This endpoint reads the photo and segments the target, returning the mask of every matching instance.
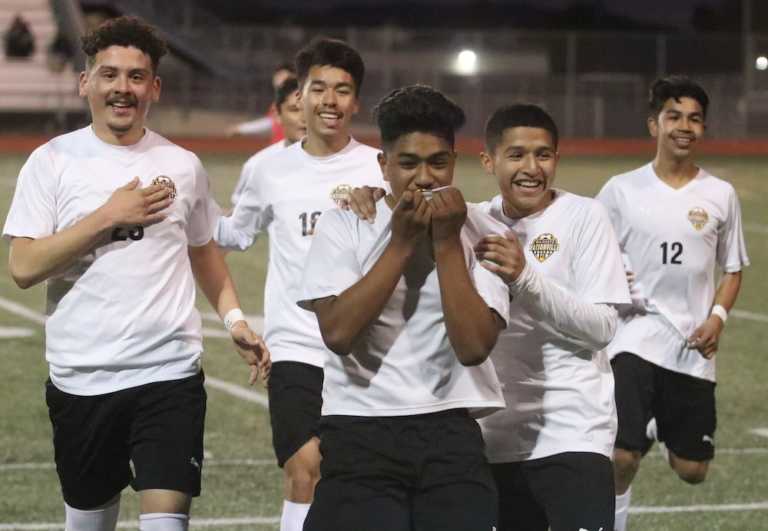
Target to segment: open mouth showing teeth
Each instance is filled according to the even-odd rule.
[[[539,187],[543,184],[542,183],[538,181],[526,180],[522,180],[518,181],[513,181],[513,184],[520,187],[525,188],[534,189]]]

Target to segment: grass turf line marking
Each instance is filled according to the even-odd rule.
[[[263,517],[257,516],[255,517],[215,518],[192,518],[189,522],[189,527],[217,527],[227,525],[280,524],[280,517],[272,516]],[[0,523],[0,530],[35,531],[60,530],[64,529],[64,523]],[[117,529],[139,529],[138,521],[121,521],[117,523]]]
[[[45,315],[16,302],[0,296],[0,308],[4,309],[11,313],[25,318],[42,325],[47,320]]]
[[[12,327],[0,326],[0,338],[14,338],[31,337],[35,335],[36,331],[28,328],[20,327]]]
[[[743,226],[745,232],[753,232],[765,234],[768,234],[768,225],[763,225],[755,223],[744,223]]]
[[[205,380],[206,385],[235,397],[260,405],[267,409],[268,406],[268,401],[267,396],[242,386],[238,385],[213,377],[206,375]]]
[[[760,502],[734,504],[675,506],[636,506],[629,509],[630,514],[659,514],[705,512],[726,512],[759,511],[768,510],[768,501]],[[280,517],[238,517],[236,518],[192,518],[189,523],[190,527],[216,527],[226,525],[276,524],[280,523]],[[0,530],[35,531],[60,530],[65,527],[60,523],[0,523]],[[116,527],[120,529],[138,529],[138,521],[120,521]]]
[[[702,505],[678,506],[645,506],[629,507],[630,514],[658,514],[679,513],[702,512],[725,512],[748,511],[757,511],[768,510],[768,501],[750,503],[736,504]]]
[[[756,428],[749,431],[752,433],[759,436],[768,438],[768,428]]]

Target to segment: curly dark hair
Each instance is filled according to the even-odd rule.
[[[82,49],[88,58],[88,65],[92,66],[97,53],[113,45],[126,47],[133,46],[151,57],[153,71],[157,72],[160,60],[167,52],[167,46],[164,40],[155,34],[154,28],[138,17],[126,16],[121,16],[106,21],[82,38]]]
[[[682,75],[672,75],[667,77],[657,79],[652,85],[649,92],[649,110],[651,117],[655,117],[659,115],[665,103],[672,98],[679,102],[680,98],[685,97],[691,98],[698,102],[701,106],[704,118],[706,117],[709,101],[707,94],[703,87],[686,76]]]
[[[455,132],[465,124],[465,114],[459,106],[437,90],[429,86],[416,84],[396,89],[381,100],[374,109],[374,118],[380,130],[382,144],[386,150],[399,138],[404,135],[415,132],[433,134],[448,141],[453,148],[455,141]]]

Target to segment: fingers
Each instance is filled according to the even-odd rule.
[[[377,201],[381,199],[386,196],[386,192],[387,191],[382,188],[373,188],[373,193],[374,201]]]
[[[351,192],[347,202],[347,207],[353,211],[360,219],[366,220],[372,223],[375,219],[376,215],[376,201],[382,197],[386,193],[382,189],[365,186],[360,188],[356,188]]]
[[[125,185],[121,187],[121,189],[126,190],[131,190],[135,189],[139,185],[140,181],[139,177],[135,177]]]

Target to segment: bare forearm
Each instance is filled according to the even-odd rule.
[[[349,354],[361,333],[380,315],[382,310],[389,300],[402,275],[410,255],[410,250],[390,243],[371,270],[358,282],[337,296],[317,301],[314,306],[325,345],[339,356]]]
[[[214,308],[222,319],[229,310],[236,308],[240,306],[234,285],[227,266],[222,255],[213,240],[200,247],[189,247],[189,253],[190,261],[193,273],[198,284],[213,308]]]
[[[107,216],[99,209],[72,226],[50,236],[38,239],[22,238],[13,238],[9,260],[9,270],[15,282],[23,289],[33,286],[64,270],[106,239],[112,226]]]
[[[499,331],[499,324],[493,313],[477,292],[471,280],[460,241],[456,240],[435,246],[435,256],[447,331],[452,346],[460,362],[464,365],[477,365],[487,358],[496,342]]]
[[[718,287],[713,305],[720,305],[724,307],[726,311],[730,311],[734,305],[738,296],[740,289],[742,277],[742,273],[740,272],[728,273],[723,274]]]

